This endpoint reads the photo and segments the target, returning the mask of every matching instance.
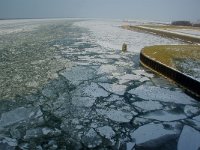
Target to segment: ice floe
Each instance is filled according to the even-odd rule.
[[[193,119],[199,122],[200,122],[200,115],[193,118]]]
[[[105,126],[97,128],[97,132],[99,132],[99,134],[103,137],[108,138],[106,139],[112,140],[112,139],[115,135],[115,133],[111,127],[109,126]]]
[[[118,77],[119,83],[119,84],[123,84],[133,80],[137,80],[141,79],[141,76],[132,74],[126,74],[122,76],[120,76]]]
[[[77,85],[86,80],[92,79],[94,76],[94,71],[93,69],[81,66],[77,66],[75,67],[69,68],[62,72],[61,75],[62,75],[73,84],[76,85]]]
[[[128,92],[128,93],[133,94],[143,99],[148,100],[156,100],[164,102],[178,103],[183,104],[193,104],[195,103],[194,99],[193,99],[187,95],[180,91],[173,91],[169,89],[152,86],[142,85],[138,87],[129,91]]]
[[[115,84],[103,83],[99,83],[100,87],[101,86],[108,91],[112,93],[114,93],[118,95],[124,95],[125,92],[127,87],[126,85],[121,85],[114,83]]]
[[[179,113],[177,113],[170,111],[157,110],[157,111],[150,112],[142,116],[143,117],[149,119],[153,119],[161,121],[174,121],[184,119],[188,117],[183,114]]]
[[[134,131],[131,135],[132,138],[135,139],[136,145],[144,147],[156,147],[161,145],[172,139],[175,139],[178,135],[179,131],[176,129],[165,129],[165,127],[161,124],[157,124],[151,123],[140,127]]]
[[[138,107],[146,111],[157,110],[158,109],[162,109],[163,105],[156,101],[150,101],[152,100],[148,101],[139,101],[132,103],[133,105]]]
[[[72,97],[72,104],[76,106],[85,107],[91,107],[94,103],[96,99],[95,98],[87,97],[80,97],[82,96],[78,97],[79,96],[75,97]]]
[[[154,77],[154,75],[146,72],[147,71],[141,70],[133,70],[132,72],[137,75],[144,76],[150,78]]]
[[[18,144],[17,140],[16,139],[8,138],[10,137],[5,137],[0,135],[0,149],[3,150],[15,150]]]
[[[30,108],[21,107],[17,108],[8,112],[2,114],[1,116],[0,123],[0,127],[3,127],[8,126],[13,124],[18,123],[22,121],[25,121],[37,119],[41,117],[42,117],[43,113],[41,112],[40,108]]]
[[[70,92],[72,93],[72,97],[75,97],[71,99],[75,99],[79,97],[88,97],[93,98],[102,97],[106,97],[111,93],[109,93],[102,88],[96,83],[92,83],[94,82],[88,84],[84,84],[78,87],[74,91]],[[86,101],[86,98],[84,98],[80,101],[83,101],[85,99]],[[94,100],[90,99],[92,103],[92,101]],[[79,101],[75,100],[76,101],[78,102]]]
[[[114,121],[119,122],[128,122],[132,119],[133,115],[131,113],[125,112],[119,110],[111,109],[106,110],[102,109],[98,109],[96,110],[98,114],[105,116]]]
[[[101,65],[98,71],[98,74],[102,74],[106,73],[110,74],[108,73],[114,73],[112,72],[117,71],[117,67],[112,65]]]
[[[184,127],[179,138],[177,149],[180,150],[199,150],[200,146],[200,132],[196,130],[191,127],[186,125],[185,127],[184,125]]]
[[[191,105],[187,105],[184,107],[184,111],[187,116],[191,116],[195,114],[200,111],[198,107],[190,106]]]
[[[89,148],[94,148],[101,144],[102,142],[102,141],[101,137],[97,135],[96,131],[93,129],[91,129],[87,132],[86,133],[82,138],[82,142],[85,143],[83,144]]]

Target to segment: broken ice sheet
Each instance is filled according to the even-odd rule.
[[[128,112],[124,112],[119,110],[111,109],[106,110],[104,109],[97,109],[97,111],[96,109],[97,113],[107,117],[111,120],[118,122],[128,122],[132,119],[133,115],[132,114]]]
[[[115,64],[121,66],[133,66],[135,64],[133,62],[129,62],[129,63],[122,61],[116,61]]]
[[[94,76],[94,70],[88,67],[80,66],[74,66],[76,67],[68,68],[60,73],[62,75],[73,84],[76,85],[77,85],[86,80],[92,79]]]
[[[112,95],[104,100],[108,101],[107,102],[120,101],[122,101],[124,99],[116,95]]]
[[[123,84],[128,82],[132,80],[137,80],[141,79],[141,76],[137,75],[129,74],[125,74],[127,75],[119,76],[117,77],[119,81],[119,84]]]
[[[189,126],[184,126],[184,127],[179,138],[177,149],[180,150],[199,150],[200,146],[200,132],[196,130]]]
[[[169,111],[158,110],[156,111],[147,113],[147,114],[140,116],[141,117],[149,119],[153,119],[161,121],[172,121],[179,120],[187,118],[188,117],[183,114],[173,112]]]
[[[144,76],[150,78],[154,77],[154,75],[146,72],[147,71],[141,70],[133,70],[132,72],[137,75]]]
[[[192,106],[188,105],[187,104],[184,108],[184,111],[187,116],[191,116],[197,113],[198,111],[199,113],[199,108],[197,107]]]
[[[128,86],[123,85],[115,84],[117,83],[112,84],[106,83],[99,83],[100,87],[101,86],[108,91],[112,93],[114,93],[118,95],[124,95],[124,94],[126,90],[126,87]]]
[[[132,139],[135,139],[136,145],[146,147],[156,147],[161,145],[162,144],[167,142],[168,141],[177,137],[180,131],[178,129],[174,128],[175,124],[176,123],[172,123],[168,125],[171,126],[171,129],[165,129],[165,127],[161,124],[157,124],[151,123],[142,126],[137,129],[132,133],[131,134]]]
[[[8,137],[4,137],[0,135],[0,149],[3,150],[15,150],[18,143],[16,139],[13,139]]]
[[[117,71],[117,70],[116,66],[110,65],[101,65],[99,69],[98,70],[98,74],[111,73],[113,73],[113,71]]]
[[[105,126],[97,128],[97,133],[98,131],[101,136],[106,138],[110,140],[115,136],[115,132],[113,130],[110,126]]]
[[[72,91],[72,96],[75,97],[89,97],[93,98],[102,97],[106,97],[110,94],[102,88],[97,84],[92,82],[92,83],[80,85],[77,89],[74,90],[76,91]]]
[[[86,133],[82,138],[82,143],[89,148],[94,148],[101,144],[102,142],[101,137],[100,139],[100,135],[99,137],[94,129],[91,129],[87,132]]]
[[[90,107],[94,104],[95,100],[95,98],[87,97],[72,97],[72,104],[76,106],[85,107]]]
[[[134,105],[146,111],[148,111],[162,109],[163,105],[162,107],[162,104],[158,103],[160,102],[154,101],[148,100],[150,101],[139,101],[132,103]]]
[[[193,118],[193,119],[199,122],[200,122],[200,115]]]
[[[3,127],[8,126],[13,124],[18,123],[22,121],[26,121],[31,120],[33,121],[33,119],[40,119],[38,118],[42,117],[43,113],[41,112],[40,108],[36,107],[37,108],[30,108],[20,107],[18,108],[17,108],[8,112],[3,113],[1,116],[0,123],[0,127]]]
[[[140,98],[147,100],[156,100],[165,102],[169,102],[181,104],[194,104],[196,101],[184,93],[183,93],[179,91],[173,91],[169,89],[158,87],[152,86],[142,85],[138,87],[127,92],[134,95],[135,95]]]

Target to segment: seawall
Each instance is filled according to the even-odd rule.
[[[147,67],[155,72],[156,72],[172,80],[177,83],[182,87],[188,92],[198,98],[199,102],[200,100],[200,82],[187,75],[182,73],[179,71],[167,66],[167,65],[161,63],[155,60],[144,54],[143,49],[140,54],[140,60],[141,64]]]

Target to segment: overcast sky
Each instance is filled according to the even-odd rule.
[[[44,18],[53,17],[51,18],[60,17],[75,17],[98,18],[105,18],[128,19],[156,20],[166,21],[181,20],[188,20],[193,21],[200,20],[200,0],[0,0],[0,18]]]

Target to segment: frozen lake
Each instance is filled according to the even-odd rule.
[[[200,103],[196,101],[191,97],[187,95],[179,88],[174,84],[163,78],[156,75],[139,65],[139,52],[145,46],[165,44],[178,44],[182,42],[176,40],[168,39],[153,35],[125,30],[119,27],[124,24],[123,22],[111,20],[104,20],[56,19],[54,20],[28,20],[0,21],[0,119],[0,149],[65,149],[125,149],[130,150],[135,148],[136,150],[145,149],[163,149],[167,150],[184,149],[198,149],[200,145]],[[120,50],[123,43],[128,43],[128,52],[124,53]]]

